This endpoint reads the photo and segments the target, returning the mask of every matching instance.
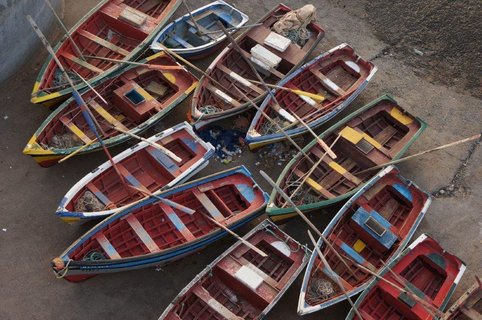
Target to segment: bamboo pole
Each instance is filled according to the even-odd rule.
[[[302,90],[298,89],[294,89],[282,86],[277,85],[269,84],[266,83],[267,86],[271,88],[278,89],[291,92],[294,93],[298,95],[306,96],[315,100],[318,102],[322,102],[327,99],[323,96],[322,95],[316,94]],[[262,84],[261,82],[254,80],[250,79],[246,79],[249,81],[256,84]]]
[[[140,66],[144,66],[151,69],[162,70],[167,70],[165,71],[172,70],[178,70],[182,69],[182,66],[159,65],[155,64],[150,64],[138,62],[123,60],[116,59],[103,57],[89,56],[85,56],[88,58],[101,60],[108,61],[121,64],[126,64]]]
[[[307,232],[316,252],[320,258],[327,270],[329,274],[330,278],[336,282],[342,292],[349,302],[351,306],[359,318],[361,320],[363,320],[363,318],[359,312],[357,307],[355,305],[345,289],[339,278],[332,269],[325,257],[318,246],[313,236],[309,230],[307,230]]]
[[[359,174],[382,168],[389,165],[395,164],[409,160],[414,158],[420,156],[433,152],[447,148],[451,147],[468,142],[481,138],[482,134],[479,134],[466,138],[450,143],[430,149],[408,156],[379,165],[363,170],[357,173]]]
[[[70,40],[75,50],[82,60],[86,61],[86,60],[85,56],[84,56],[69,32],[58,15],[57,14],[55,10],[51,4],[49,0],[44,0],[44,1],[51,10],[59,23],[64,31],[66,35]]]
[[[300,216],[311,229],[315,231],[318,236],[324,241],[327,246],[338,258],[344,265],[351,274],[356,278],[358,278],[342,256],[338,252],[326,238],[321,232],[307,217],[292,201],[286,193],[263,171],[260,171],[261,176],[282,196],[285,200],[289,202],[291,206],[295,209],[296,213]]]

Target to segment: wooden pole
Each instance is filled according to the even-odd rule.
[[[61,163],[71,158],[86,148],[98,140],[97,139],[96,137],[94,140],[92,140],[86,144],[78,148],[73,152],[64,157],[59,160],[58,159],[58,163]]]
[[[286,87],[277,85],[269,84],[266,83],[266,87],[267,86],[271,88],[278,89],[291,92],[300,95],[309,97],[318,102],[322,102],[327,98],[321,95],[317,94],[298,89],[293,89]],[[262,84],[261,82],[250,79],[246,79],[249,81],[256,84]]]
[[[69,32],[58,15],[57,14],[55,10],[51,4],[49,0],[44,0],[47,5],[51,10],[67,36],[71,42],[75,50],[82,60],[86,61],[86,60],[85,56],[84,56]]]
[[[309,230],[307,230],[307,232],[316,252],[320,258],[327,270],[330,278],[336,282],[342,292],[349,302],[351,306],[354,310],[360,320],[363,320],[363,318],[359,312],[358,309],[355,305],[345,289],[339,278],[332,269],[331,267],[318,246],[313,236]]]
[[[85,56],[88,58],[101,60],[108,61],[121,64],[127,64],[131,65],[144,66],[150,69],[163,70],[167,70],[165,71],[172,70],[180,70],[184,67],[180,66],[163,65],[151,64],[150,64],[138,62],[123,60],[116,59],[103,57],[89,56]]]
[[[336,159],[338,157],[337,156],[325,142],[309,127],[309,125],[304,122],[295,112],[291,112],[292,114],[315,138],[315,139],[318,143],[328,154],[332,159]]]
[[[198,31],[198,35],[202,35],[203,33],[203,32],[199,26],[197,22],[193,16],[191,12],[190,8],[186,2],[185,0],[182,0],[182,2],[186,8],[190,17],[190,18],[193,22],[195,26]]]
[[[481,138],[482,134],[479,134],[466,138],[450,143],[437,147],[420,152],[416,154],[412,155],[399,159],[395,160],[379,165],[363,170],[357,173],[359,174],[382,168],[389,165],[395,164],[409,160],[414,158],[420,156],[433,152],[437,151],[451,147],[468,142]]]
[[[148,144],[155,148],[164,153],[177,162],[181,162],[182,160],[181,158],[177,156],[177,155],[166,148],[156,143],[152,142],[147,139],[115,126],[111,126],[113,129],[119,132],[123,133],[140,140],[147,143]]]
[[[238,27],[234,27],[226,28],[226,30],[231,31],[236,31],[242,29],[249,28],[261,25],[264,23],[257,23],[255,24],[245,25]],[[205,31],[202,33],[207,34],[214,34],[222,32],[218,30],[216,30],[218,31],[214,30],[216,31]]]
[[[350,273],[356,278],[358,278],[351,269],[351,267],[347,264],[345,260],[336,250],[332,245],[321,232],[306,216],[293,202],[285,192],[263,171],[260,171],[261,176],[294,208],[296,212],[305,222],[311,229],[315,231],[318,236],[324,241],[327,246],[338,258],[345,266]]]
[[[259,254],[263,257],[269,256],[264,252],[240,236],[230,229],[214,219],[207,215],[200,212],[198,213],[203,216],[234,237],[253,250]],[[196,211],[192,209],[175,202],[168,199],[163,198],[150,192],[131,186],[134,189],[140,192],[149,197],[153,197],[164,203],[169,206],[184,212],[192,216]]]

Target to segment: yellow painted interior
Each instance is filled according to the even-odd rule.
[[[320,190],[324,188],[314,180],[312,178],[308,178],[306,181],[307,184],[311,187],[316,190]]]
[[[354,250],[359,253],[366,247],[366,244],[362,241],[359,239],[354,243],[353,248]]]
[[[165,53],[166,52],[163,51],[159,52],[144,59],[147,61],[150,61],[155,59],[157,58],[165,55]]]
[[[150,101],[155,99],[146,91],[141,87],[140,86],[136,86],[136,90],[140,95],[144,97],[145,101]]]
[[[174,84],[176,83],[176,78],[173,74],[168,72],[164,72],[163,75],[168,81]]]
[[[340,133],[341,136],[347,140],[354,144],[356,144],[361,140],[364,138],[367,141],[377,149],[381,149],[382,147],[383,146],[374,139],[367,134],[363,132],[359,132],[352,128],[347,126]]]
[[[402,113],[402,112],[399,108],[395,107],[393,107],[390,113],[391,116],[404,125],[407,125],[413,122],[413,119],[410,117]]]
[[[86,142],[87,140],[90,141],[90,140],[85,134],[82,130],[73,123],[70,123],[68,126],[69,129],[83,141]]]

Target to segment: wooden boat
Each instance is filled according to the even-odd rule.
[[[265,316],[279,300],[295,280],[306,264],[310,250],[283,232],[274,224],[268,220],[265,220],[243,238],[269,256],[265,258],[239,241],[211,263],[186,286],[166,309],[159,319],[179,320],[184,319],[259,319]]]
[[[481,279],[476,276],[476,283],[469,288],[447,311],[439,320],[449,320],[464,319],[466,317],[472,320],[482,320],[482,283]]]
[[[127,141],[131,136],[113,129],[114,126],[131,133],[138,134],[146,130],[162,118],[193,91],[198,82],[196,78],[182,67],[172,58],[166,54],[161,52],[145,59],[141,63],[149,63],[150,67],[140,66],[131,66],[119,72],[93,88],[105,98],[107,105],[91,90],[84,92],[82,96],[105,133],[103,136],[104,142],[108,147]],[[23,152],[31,156],[42,166],[46,167],[56,164],[58,160],[82,148],[78,155],[102,149],[100,144],[96,139],[95,135],[89,128],[85,119],[80,111],[76,101],[72,98],[67,101],[55,110],[39,127],[28,143]]]
[[[423,233],[396,259],[380,272],[380,276],[389,281],[403,288],[408,287],[429,305],[441,310],[444,309],[465,271],[466,266],[459,258],[447,252],[434,240]],[[377,279],[371,283],[367,289],[356,301],[355,305],[363,319],[411,319],[416,320],[433,319],[432,311],[428,312],[427,307],[407,294],[403,293],[384,281]],[[352,309],[346,319],[358,318]]]
[[[363,90],[376,72],[377,68],[370,62],[361,58],[348,44],[342,44],[320,55],[278,83],[278,85],[296,90],[301,90],[321,96],[326,98],[320,103],[309,97],[284,90],[275,90],[274,95],[279,106],[271,95],[266,97],[251,123],[246,136],[246,140],[250,148],[253,149],[285,139],[285,137],[278,128],[265,118],[261,111],[265,113],[282,127],[289,127],[285,132],[292,137],[304,134],[308,131],[305,126],[298,122],[292,114],[297,114],[312,130],[325,123],[339,113],[355,99]]]
[[[77,91],[88,87],[78,75],[87,80],[91,85],[95,85],[123,66],[115,62],[97,59],[95,57],[132,61],[141,55],[142,51],[180,5],[181,0],[103,0],[89,12],[69,31],[70,37],[64,37],[57,45],[54,50],[57,57],[75,83]],[[67,99],[71,95],[72,90],[53,59],[49,57],[39,73],[33,89],[31,102],[51,106],[55,105]]]
[[[376,174],[377,170],[367,171],[363,170],[400,158],[425,129],[426,125],[422,120],[409,114],[400,107],[394,99],[386,95],[375,100],[354,112],[334,125],[319,136],[330,146],[339,134],[340,137],[331,149],[337,154],[337,159],[332,159],[327,155],[322,158],[324,152],[315,139],[303,149],[311,161],[301,153],[297,154],[288,164],[276,182],[292,199],[303,212],[327,206],[351,197],[367,181]],[[285,219],[296,215],[292,207],[285,207],[284,199],[273,190],[267,209],[271,219],[278,220]],[[301,184],[309,171],[313,171],[303,184]]]
[[[144,189],[145,193],[140,192],[132,188],[127,189],[112,166],[109,160],[89,173],[73,186],[63,198],[56,212],[59,217],[66,222],[71,223],[83,222],[95,219],[104,218],[114,213],[125,209],[134,203],[145,199],[146,194],[153,193],[168,189],[188,179],[205,167],[209,163],[209,159],[214,153],[214,148],[210,143],[206,143],[194,133],[192,128],[188,123],[184,122],[157,134],[148,139],[151,143],[161,145],[183,160],[177,163],[165,154],[146,142],[141,142],[134,146],[127,149],[113,158],[118,170],[128,184],[134,187]]]
[[[320,240],[317,244],[325,256],[332,269],[341,280],[348,295],[352,296],[362,292],[374,277],[370,274],[356,267],[354,261],[374,271],[381,269],[384,263],[388,263],[400,254],[410,240],[419,225],[431,203],[430,195],[421,190],[412,182],[400,176],[398,169],[390,165],[380,172],[362,188],[342,207],[323,232],[324,236],[342,256],[348,257],[347,261],[348,269],[328,247]],[[329,275],[315,252],[311,257],[306,270],[301,290],[298,307],[298,314],[305,314],[321,310],[346,299],[346,297]]]
[[[189,13],[177,19],[161,30],[152,42],[151,49],[157,53],[160,49],[158,45],[159,42],[181,56],[192,60],[203,58],[216,51],[223,43],[227,38],[217,25],[217,21],[222,22],[226,29],[234,31],[244,25],[250,18],[239,10],[221,0],[217,0],[192,12],[192,18]],[[197,24],[201,30],[197,30]],[[192,21],[194,17],[196,24]]]
[[[249,98],[255,102],[261,101],[267,93],[263,87],[253,84],[247,80],[257,80],[256,76],[238,51],[230,45],[223,50],[207,69],[206,73],[220,83],[223,87],[219,87],[205,76],[201,78],[200,83],[194,94],[189,116],[195,124],[195,128],[200,128],[208,123],[240,113],[251,107],[250,103],[238,92],[237,88],[246,94]],[[246,57],[253,60],[253,52],[262,53],[271,59],[278,62],[276,67],[267,66],[270,70],[257,68],[267,84],[275,84],[299,67],[307,56],[309,56],[324,35],[323,29],[315,23],[310,23],[306,28],[312,33],[304,45],[300,46],[294,43],[290,43],[286,50],[282,52],[264,44],[267,37],[280,36],[271,31],[271,27],[285,14],[291,11],[289,7],[279,4],[259,21],[257,25],[248,29],[236,39],[237,44],[241,47]]]
[[[209,176],[175,187],[127,208],[106,218],[82,236],[52,262],[52,268],[57,276],[73,282],[84,280],[98,274],[125,271],[163,265],[199,250],[224,236],[226,231],[210,220],[213,219],[228,228],[233,230],[249,222],[261,214],[268,198],[266,193],[260,189],[247,169],[241,166]]]

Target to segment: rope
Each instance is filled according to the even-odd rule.
[[[65,277],[65,276],[69,270],[69,267],[70,263],[74,260],[70,259],[69,259],[67,263],[63,269],[59,272],[58,272],[54,270],[54,273],[57,279],[61,279]]]

